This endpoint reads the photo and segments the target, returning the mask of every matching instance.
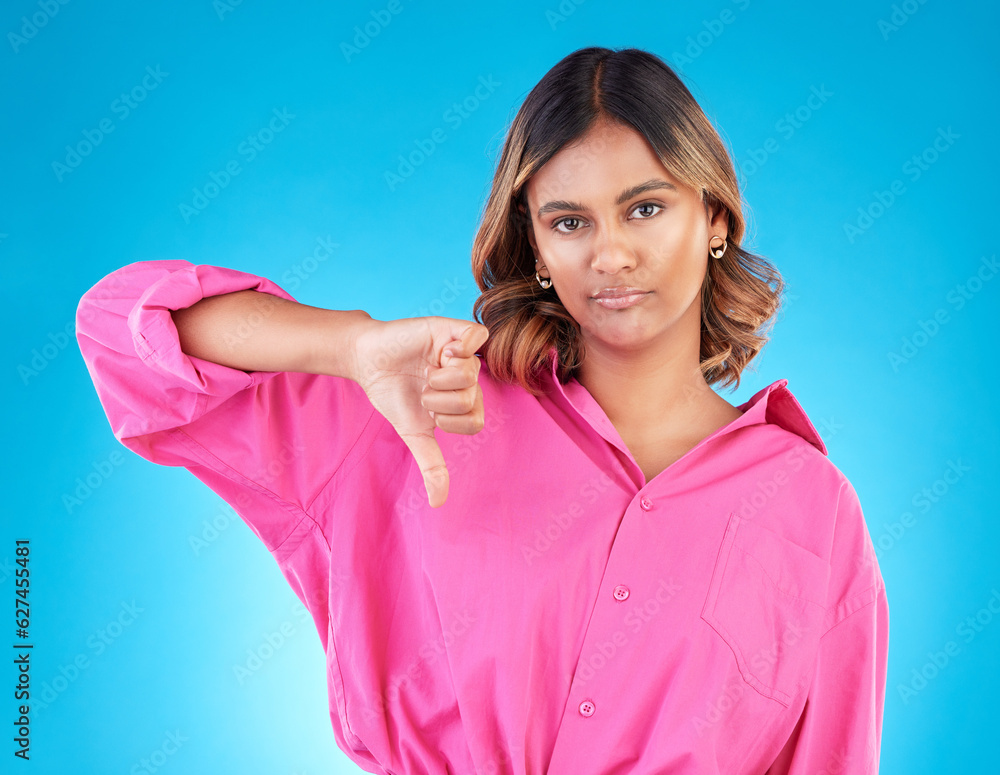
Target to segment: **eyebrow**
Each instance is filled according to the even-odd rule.
[[[640,194],[650,190],[663,189],[668,189],[676,192],[678,190],[676,186],[662,179],[652,179],[630,187],[621,192],[615,201],[615,205],[620,205]],[[579,203],[563,200],[553,200],[541,206],[536,213],[540,220],[545,214],[556,211],[569,210],[587,210],[585,206]]]

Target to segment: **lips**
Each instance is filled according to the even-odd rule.
[[[593,298],[596,303],[601,306],[608,309],[622,309],[630,307],[643,301],[651,293],[643,290],[626,287],[618,287],[620,288],[605,289]]]
[[[629,286],[619,286],[612,288],[606,288],[593,295],[592,298],[599,299],[611,299],[631,296],[639,294],[647,293],[641,289]]]

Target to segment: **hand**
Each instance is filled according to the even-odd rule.
[[[476,434],[484,427],[483,395],[478,380],[480,359],[474,354],[488,338],[488,329],[480,323],[437,316],[430,316],[387,321],[373,321],[358,332],[354,340],[355,360],[352,378],[362,387],[375,409],[387,419],[410,450],[422,474],[430,506],[436,508],[444,503],[448,495],[449,475],[443,455],[434,435],[434,428],[453,433]]]

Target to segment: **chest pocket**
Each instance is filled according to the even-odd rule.
[[[822,558],[761,525],[731,513],[701,616],[731,648],[743,679],[758,692],[777,701],[787,707],[812,671],[825,610],[825,599],[830,567]]]

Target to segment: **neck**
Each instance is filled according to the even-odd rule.
[[[657,341],[642,347],[626,349],[588,340],[585,359],[576,377],[604,410],[612,424],[619,430],[637,434],[662,432],[666,428],[680,433],[697,426],[705,411],[722,400],[705,380],[700,370],[700,318],[693,331],[678,330],[682,321]]]

